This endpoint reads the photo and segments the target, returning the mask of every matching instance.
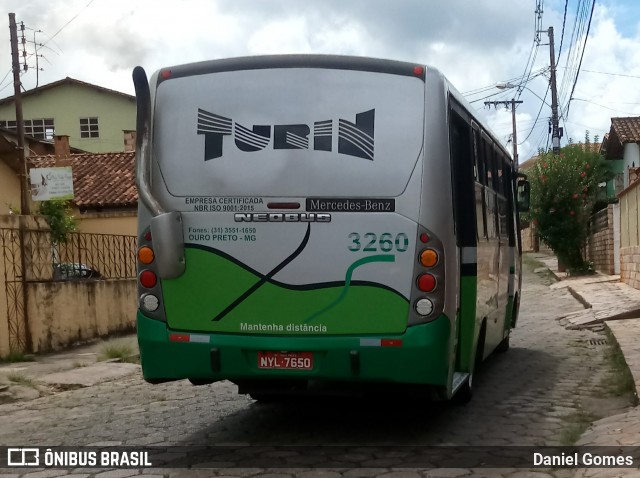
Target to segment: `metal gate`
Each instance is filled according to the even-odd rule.
[[[24,263],[21,254],[21,241],[23,232],[18,229],[0,229],[0,245],[1,251],[4,288],[8,326],[9,349],[11,353],[21,353],[29,350],[30,346],[27,329],[27,318],[25,312],[26,295],[25,280],[22,272]]]

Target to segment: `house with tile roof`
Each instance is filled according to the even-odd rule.
[[[29,169],[62,166],[71,166],[72,170],[74,190],[74,198],[71,202],[74,215],[79,225],[80,232],[125,235],[135,235],[137,230],[137,206],[138,196],[135,181],[135,150],[121,152],[87,153],[36,156],[29,159]]]
[[[64,136],[55,136],[55,150],[42,150],[42,154],[31,154],[28,158],[28,169],[71,166],[75,196],[71,203],[73,214],[78,222],[80,232],[125,235],[135,235],[137,230],[137,190],[135,182],[135,152],[128,146],[129,150],[120,152],[91,153],[70,149],[68,139]],[[19,166],[14,157],[2,155],[2,140],[0,134],[0,199],[7,203],[7,210],[0,213],[9,214],[8,205],[20,206]],[[124,139],[125,145],[132,145],[133,133],[129,132]],[[32,203],[31,208],[32,213],[37,212],[38,203]]]
[[[19,183],[16,179],[21,170],[19,149],[18,144],[18,139],[15,131],[4,128],[0,128],[0,215],[9,214],[18,212],[20,205],[20,187]],[[43,140],[30,136],[25,136],[24,141],[26,157],[33,156],[55,154],[55,143],[51,140]],[[69,148],[70,153],[82,153],[83,151],[76,148]]]
[[[619,182],[623,186],[618,186],[617,195],[619,201],[614,212],[614,224],[618,226],[614,232],[614,247],[615,263],[623,281],[636,288],[640,288],[640,270],[637,259],[640,252],[640,228],[638,218],[638,210],[640,203],[640,117],[613,117],[611,121],[610,130],[603,141],[601,151],[606,159],[621,162],[622,166]]]
[[[631,183],[640,178],[640,117],[613,117],[611,121],[610,131],[605,136],[602,143],[601,152],[607,160],[623,160],[619,171],[623,174],[622,185],[622,189],[627,188]]]
[[[52,140],[55,135],[69,135],[71,147],[96,153],[122,150],[122,130],[135,130],[136,104],[134,96],[67,77],[61,80],[22,93],[22,99],[25,134],[41,140]],[[0,100],[0,128],[16,129],[15,109],[13,95]]]

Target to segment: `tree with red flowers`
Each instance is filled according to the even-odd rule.
[[[560,261],[564,262],[570,271],[575,272],[584,271],[588,268],[583,254],[588,232],[588,222],[593,210],[598,192],[599,184],[611,178],[605,162],[589,141],[588,131],[584,143],[571,144],[561,149],[560,155],[556,155],[551,152],[540,153],[535,165],[527,172],[531,185],[531,199],[530,220],[536,227],[537,234],[555,253]]]

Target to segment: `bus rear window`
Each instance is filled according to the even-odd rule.
[[[424,113],[424,82],[417,78],[360,71],[320,69],[266,69],[260,70],[226,72],[180,78],[160,83],[156,93],[153,155],[168,190],[173,196],[232,196],[236,195],[301,197],[316,196],[397,196],[403,192],[422,149]]]

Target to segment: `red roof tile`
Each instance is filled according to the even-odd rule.
[[[611,119],[611,127],[609,133],[605,135],[602,146],[604,153],[607,159],[622,159],[624,152],[624,145],[628,143],[640,143],[640,117],[615,117]]]
[[[611,119],[612,128],[616,133],[619,139],[622,144],[629,143],[640,142],[640,117],[615,117]]]
[[[75,198],[72,202],[80,208],[102,208],[133,207],[137,206],[138,196],[135,181],[135,151],[128,152],[96,153],[74,154],[60,161],[67,163],[72,166]],[[29,158],[32,167],[54,167],[56,163],[56,157],[52,155]]]

